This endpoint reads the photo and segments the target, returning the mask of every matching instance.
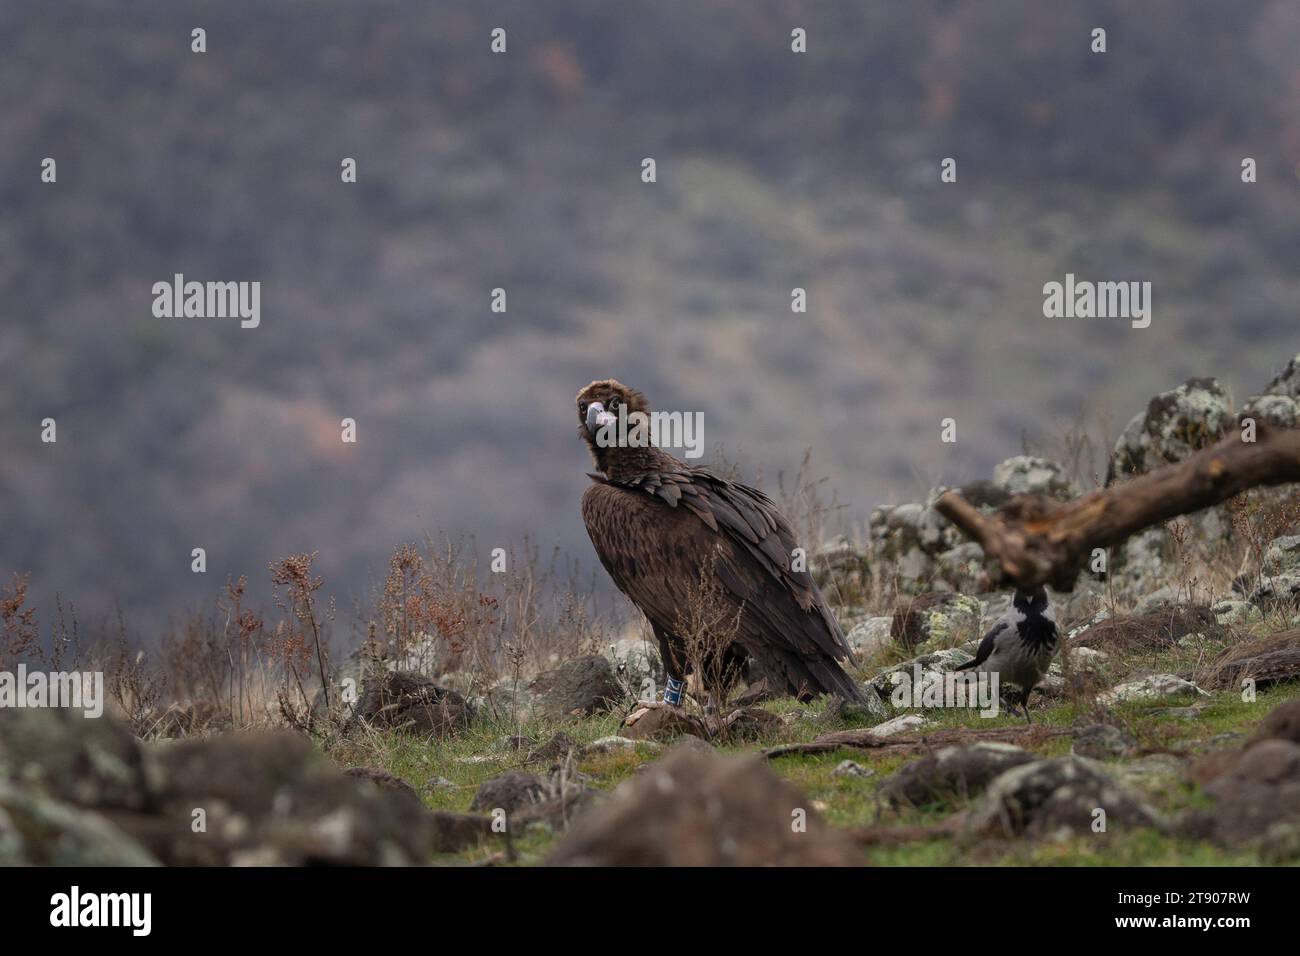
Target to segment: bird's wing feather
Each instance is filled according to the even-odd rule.
[[[790,558],[796,546],[793,532],[770,499],[755,489],[719,477],[704,469],[687,469],[653,475],[605,480],[589,487],[583,499],[584,520],[603,565],[619,587],[656,624],[671,632],[679,629],[681,615],[710,555],[716,553],[715,575],[731,604],[741,612],[737,640],[755,657],[769,676],[785,681],[793,691],[803,685],[814,692],[834,691],[853,698],[860,692],[834,660],[850,656],[843,634],[806,570],[795,571]]]
[[[954,669],[957,670],[965,670],[974,668],[985,662],[995,649],[998,636],[1008,629],[1009,625],[1007,621],[1000,621],[983,639],[977,650],[975,659]]]

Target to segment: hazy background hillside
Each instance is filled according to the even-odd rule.
[[[393,544],[441,530],[475,535],[481,550],[532,537],[589,559],[577,506],[589,464],[575,433],[574,393],[592,378],[613,375],[644,390],[658,407],[704,411],[707,443],[723,442],[771,480],[809,448],[859,520],[878,502],[916,498],[935,481],[977,478],[1025,445],[1045,447],[1081,412],[1116,431],[1152,394],[1193,374],[1217,374],[1244,399],[1300,348],[1300,10],[1293,2],[991,3],[729,2],[169,2],[4,4],[0,16],[0,490],[0,574],[27,570],[43,610],[59,591],[90,620],[120,606],[140,625],[209,599],[228,574],[248,573],[263,596],[266,563],[289,552],[321,550],[318,568],[342,604],[373,585]],[[235,320],[154,319],[150,286],[178,271],[193,279],[262,281],[262,327],[243,331]],[[1153,282],[1154,320],[1144,331],[1117,320],[1045,320],[1041,287],[1064,276]],[[958,183],[939,184],[939,159],[957,157]],[[939,443],[939,420],[958,419],[958,444]],[[790,313],[791,287],[808,288],[808,314]],[[190,549],[207,548],[208,575],[190,573]],[[339,442],[342,417],[358,420],[358,445]],[[1259,183],[1240,183],[1241,157],[1258,160]],[[58,159],[58,184],[39,182],[42,157]],[[1089,52],[1092,27],[1107,28],[1109,53]],[[340,183],[342,157],[358,159],[359,183]],[[491,55],[489,32],[506,28],[510,52]],[[488,310],[492,287],[507,288],[508,314]],[[208,53],[191,54],[189,31],[207,28]],[[808,54],[789,52],[794,26],[808,30]],[[42,418],[58,420],[58,444],[40,443]],[[644,156],[658,161],[658,184],[639,181]]]

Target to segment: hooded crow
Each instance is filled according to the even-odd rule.
[[[1028,700],[1034,688],[1040,683],[1061,644],[1054,614],[1044,588],[1040,587],[1030,594],[1016,589],[1010,607],[983,639],[973,660],[955,669],[960,671],[971,670],[999,674],[999,683],[1008,682],[1022,689],[1020,704],[1029,722]]]

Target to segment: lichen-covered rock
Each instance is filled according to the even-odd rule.
[[[983,607],[977,599],[952,592],[936,592],[921,595],[898,604],[891,625],[891,635],[895,643],[906,649],[917,649],[930,652],[953,647],[977,636]]]
[[[396,671],[379,673],[367,681],[357,702],[355,717],[370,725],[422,736],[446,737],[464,728],[474,716],[473,706],[458,693],[414,672]]]
[[[298,865],[317,863],[361,865],[408,865],[424,862],[431,850],[432,820],[418,799],[404,789],[383,787],[344,774],[301,735],[283,732],[231,734],[176,742],[155,752],[159,778],[154,794],[158,809],[152,816],[115,816],[115,821],[141,840],[158,858],[171,865]],[[195,807],[204,810],[205,831],[198,834],[191,829]]]
[[[669,755],[620,785],[602,805],[581,817],[547,859],[550,865],[661,866],[861,865],[865,859],[848,834],[824,824],[806,796],[758,760],[674,748]]]
[[[1213,800],[1213,807],[1190,810],[1180,823],[1184,832],[1193,837],[1212,840],[1225,845],[1265,845],[1271,831],[1279,825],[1300,823],[1300,745],[1286,739],[1267,739],[1251,745],[1228,762],[1228,769],[1205,785],[1203,792]]]
[[[967,817],[967,825],[971,832],[1013,838],[1022,836],[1059,839],[1074,834],[1093,834],[1095,825],[1103,821],[1107,832],[1144,827],[1163,827],[1163,822],[1155,811],[1136,793],[1109,777],[1097,764],[1084,758],[1068,757],[1040,760],[1010,769],[993,781]]]
[[[538,802],[543,797],[543,787],[540,778],[533,774],[516,770],[512,770],[483,782],[479,787],[470,805],[470,811],[487,812],[499,809],[509,814],[527,805]]]
[[[1181,461],[1217,440],[1233,422],[1228,393],[1216,380],[1211,378],[1193,378],[1174,389],[1159,394],[1151,399],[1146,410],[1134,416],[1117,441],[1110,460],[1106,484],[1149,472],[1172,462]]]
[[[1069,667],[1087,670],[1100,670],[1109,659],[1109,655],[1104,651],[1091,647],[1079,646],[1068,649]]]
[[[536,702],[535,711],[553,718],[572,716],[588,716],[609,710],[623,698],[623,690],[615,678],[612,666],[607,658],[599,655],[591,655],[564,662],[554,669],[540,674],[529,683],[529,690]]]
[[[1167,565],[1172,557],[1172,545],[1168,534],[1162,526],[1145,529],[1126,540],[1120,548],[1118,566],[1110,569],[1109,573],[1116,576],[1124,588],[1137,590],[1163,580],[1168,576]]]
[[[1118,782],[1160,802],[1169,802],[1175,800],[1186,781],[1186,761],[1175,754],[1157,753],[1147,755],[1131,761],[1117,764],[1110,768]]]
[[[1086,726],[1072,736],[1072,750],[1076,755],[1096,760],[1106,760],[1122,756],[1134,746],[1134,741],[1118,727],[1099,723]]]
[[[1034,755],[1014,745],[996,742],[982,742],[967,746],[947,746],[906,765],[882,783],[879,793],[894,806],[920,806],[953,798],[964,798],[980,792],[994,779],[1007,770],[1034,760]]]
[[[99,813],[58,801],[44,792],[19,787],[0,778],[0,866],[116,867],[123,866],[155,866],[159,863],[145,848]]]
[[[61,708],[35,709],[0,708],[0,779],[9,779],[19,786],[39,789],[58,800],[79,806],[138,811],[148,808],[156,779],[157,769],[146,760],[144,749],[124,724],[108,715],[95,719],[85,717],[80,711]]]
[[[822,591],[865,590],[869,583],[869,557],[860,549],[854,546],[847,536],[841,535],[822,544],[813,555],[808,568]]]
[[[832,773],[832,776],[844,778],[868,778],[875,775],[874,769],[864,767],[860,764],[853,760],[845,759],[840,762]]]
[[[871,728],[871,733],[876,736],[885,737],[922,729],[932,723],[928,719],[916,714],[905,714],[893,718]]]
[[[851,721],[879,721],[888,717],[890,710],[874,686],[870,683],[859,686],[862,697],[861,701],[848,701],[837,695],[830,698],[820,719],[824,723],[846,720]]]
[[[1210,696],[1193,682],[1171,674],[1154,674],[1143,678],[1119,684],[1098,697],[1098,702],[1108,706],[1121,703],[1156,700],[1179,697]]]
[[[1225,599],[1215,603],[1211,607],[1211,611],[1220,625],[1231,627],[1247,627],[1263,620],[1262,610],[1249,601],[1234,599]]]
[[[482,711],[499,720],[505,719],[514,722],[533,713],[535,702],[526,680],[517,680],[512,677],[505,677],[490,685],[481,692],[468,698],[471,707],[476,711]]]
[[[1289,535],[1276,538],[1267,546],[1264,556],[1264,567],[1267,572],[1275,574],[1280,572],[1300,569],[1300,535]]]
[[[1300,570],[1289,570],[1263,576],[1258,585],[1250,592],[1249,601],[1264,610],[1289,610],[1300,607]]]
[[[650,640],[625,638],[610,644],[609,655],[616,677],[630,693],[644,695],[645,699],[653,699],[654,692],[665,684],[665,673],[657,642]]]
[[[854,655],[861,657],[868,657],[892,644],[891,630],[892,616],[870,617],[856,624],[846,635],[846,640]]]
[[[650,740],[639,740],[628,737],[612,735],[600,738],[585,746],[582,750],[583,757],[621,753],[628,753],[640,751],[653,752],[660,750],[663,745]]]
[[[1263,395],[1251,398],[1243,405],[1240,415],[1240,420],[1250,419],[1280,428],[1294,428],[1300,420],[1300,402],[1295,398],[1282,395]]]
[[[1029,456],[1017,456],[1006,460],[994,467],[992,482],[1010,495],[1029,493],[1042,495],[1062,501],[1071,500],[1081,492],[1065,472],[1063,466],[1047,459]]]
[[[1300,398],[1300,354],[1296,354],[1288,363],[1281,372],[1274,376],[1265,390],[1265,394],[1296,398]]]
[[[979,545],[968,541],[938,554],[934,559],[934,567],[939,579],[948,583],[955,588],[965,589],[977,586],[989,568],[990,562]]]
[[[305,864],[393,865],[428,862],[433,834],[430,814],[407,787],[387,786],[375,776],[349,776],[323,755],[307,738],[291,732],[233,733],[143,745],[108,715],[89,721],[58,710],[0,711],[0,786],[8,791],[0,803],[0,843],[11,847],[21,838],[21,855],[32,862],[133,863],[158,861],[168,865]]]
[[[870,554],[872,564],[886,583],[905,593],[927,586],[933,576],[932,555],[922,543],[921,525],[925,510],[924,505],[912,503],[895,506],[882,506],[874,510],[869,521]]]
[[[942,682],[945,674],[953,673],[957,667],[972,660],[974,655],[963,649],[951,648],[917,656],[901,663],[883,669],[870,679],[869,684],[885,700],[890,700],[896,689],[906,684],[910,690],[919,668],[920,684],[915,690],[921,692],[933,683]]]

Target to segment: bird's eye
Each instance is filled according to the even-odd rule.
[[[616,412],[621,403],[620,398],[616,397],[611,397],[606,408],[611,412]]]
[[[587,409],[587,403],[582,401],[579,405],[580,416],[581,415],[585,417]]]

